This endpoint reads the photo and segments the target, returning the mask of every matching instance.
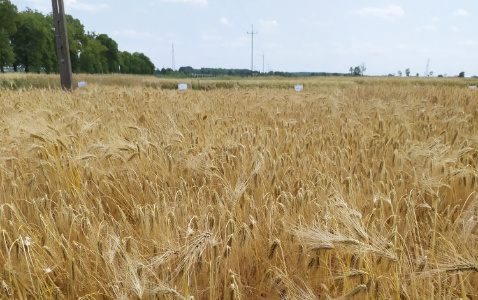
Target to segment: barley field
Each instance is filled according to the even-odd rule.
[[[0,97],[0,294],[6,299],[387,299],[478,299],[478,171],[478,92],[467,88],[470,82],[457,79],[360,78],[270,79],[234,79],[221,81],[197,82],[197,88],[182,92],[172,89],[179,81],[141,77],[89,76],[87,86],[69,93],[58,90],[55,76],[33,75],[4,76]],[[294,92],[293,83],[305,83],[303,92]],[[205,83],[211,88],[206,91],[198,88]]]

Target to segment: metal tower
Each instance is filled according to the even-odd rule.
[[[254,39],[254,34],[258,34],[258,32],[254,32],[253,28],[253,24],[252,26],[252,32],[247,32],[247,34],[251,34],[252,36],[252,46],[251,63],[251,76],[253,76],[253,71],[254,67],[253,60],[254,54],[253,50],[254,42],[253,43]]]
[[[172,44],[172,69],[174,72],[175,68],[175,59],[174,48],[174,44]]]

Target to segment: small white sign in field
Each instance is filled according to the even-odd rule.
[[[469,89],[477,89],[477,86],[469,86]]]
[[[187,84],[183,83],[182,84],[178,84],[178,90],[187,90]]]
[[[295,91],[297,91],[298,92],[303,90],[303,85],[295,85]]]
[[[85,81],[79,81],[78,84],[78,88],[79,88],[83,87],[87,85],[87,82]]]

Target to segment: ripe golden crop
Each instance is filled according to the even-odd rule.
[[[8,89],[0,90],[0,267],[0,278],[4,298],[178,299],[417,299],[478,297],[478,260],[477,251],[478,219],[477,171],[478,155],[478,94],[456,80],[423,80],[420,87],[411,79],[344,78],[304,79],[304,91],[294,92],[292,80],[273,79],[209,81],[207,90],[201,90],[202,83],[191,80],[199,88],[186,91],[163,89],[165,84],[177,86],[177,82],[140,77],[91,76],[88,85],[69,94],[49,87],[50,77],[19,78],[24,84],[4,84]],[[28,80],[44,82],[45,88],[30,88]],[[127,78],[137,80],[126,86]]]

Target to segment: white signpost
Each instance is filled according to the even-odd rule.
[[[83,87],[87,85],[87,82],[85,81],[79,81],[78,84],[78,88],[79,88]]]
[[[187,84],[183,83],[182,84],[178,84],[178,90],[187,90]]]
[[[299,92],[303,90],[303,85],[295,85],[295,91]]]

